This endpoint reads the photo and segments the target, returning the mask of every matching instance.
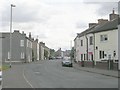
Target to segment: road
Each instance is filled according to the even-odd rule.
[[[41,61],[29,64],[19,65],[14,65],[15,70],[11,70],[13,71],[13,74],[10,70],[3,72],[4,79],[3,80],[3,88],[38,88],[117,88],[118,86],[118,79],[113,77],[106,76],[98,74],[86,72],[85,71],[81,71],[77,69],[69,67],[62,67],[61,62],[60,60],[51,60],[47,61],[47,60],[45,61]],[[16,77],[12,83],[11,79],[13,78]],[[11,80],[11,84],[10,82]]]

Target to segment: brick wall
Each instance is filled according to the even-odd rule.
[[[96,62],[96,64],[97,65],[93,66],[93,62],[91,61],[84,61],[84,67],[88,67],[93,68],[94,67],[95,68],[108,70],[109,68],[108,69],[109,65],[108,67],[108,62]],[[113,63],[113,69],[111,70],[118,70],[118,63]],[[82,62],[78,62],[80,67],[81,65],[82,67]]]

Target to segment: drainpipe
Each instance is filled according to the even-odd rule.
[[[95,55],[95,33],[93,33],[94,41],[93,45],[94,51],[94,59],[93,62],[94,60],[93,65],[94,65],[93,68],[96,64]]]
[[[88,39],[86,35],[85,34],[86,39],[87,51],[86,49],[87,55],[87,61],[88,59]]]

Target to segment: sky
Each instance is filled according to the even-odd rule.
[[[44,42],[48,47],[56,50],[60,48],[63,50],[67,50],[71,48],[74,44],[74,40],[77,34],[87,29],[88,27],[88,23],[97,23],[97,20],[102,18],[105,19],[109,19],[109,14],[112,13],[113,7],[116,13],[118,13],[118,3],[117,5],[118,0],[114,0],[114,2],[110,2],[109,0],[104,0],[104,2],[101,2],[101,0],[0,0],[0,25],[0,32],[9,32],[10,18],[10,4],[13,4],[17,6],[13,8],[12,7],[13,13],[13,24],[12,31],[16,30],[20,30],[21,33],[23,31],[28,35],[30,31],[32,35],[35,39],[38,38],[39,40],[39,42]],[[71,43],[72,41],[72,45]]]

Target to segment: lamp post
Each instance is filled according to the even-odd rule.
[[[70,56],[71,60],[71,64],[72,62],[72,40],[70,40],[70,44],[71,54],[71,58]]]
[[[10,69],[11,67],[11,55],[12,51],[11,53],[12,47],[12,7],[15,7],[15,5],[11,4],[11,9],[10,14],[11,12],[10,17]]]

